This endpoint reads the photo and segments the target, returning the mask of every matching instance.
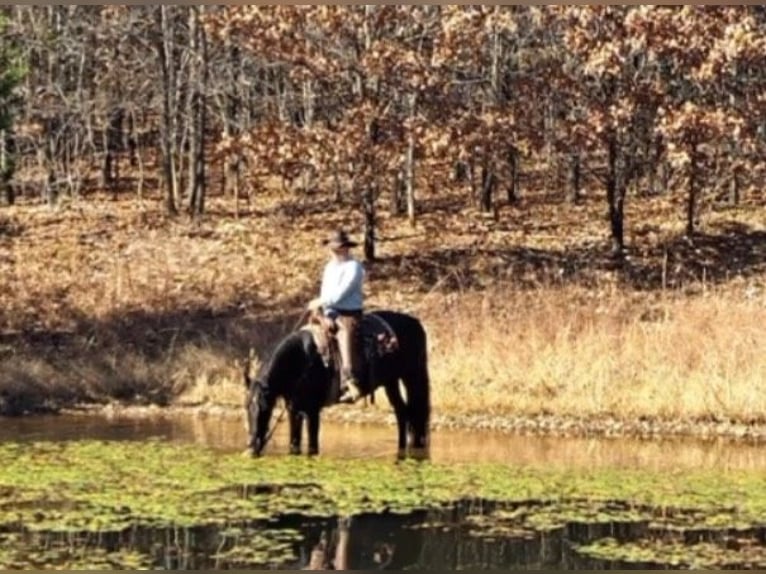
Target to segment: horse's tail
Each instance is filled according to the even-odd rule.
[[[420,323],[418,336],[413,343],[413,356],[414,362],[407,387],[409,418],[416,446],[425,447],[429,443],[431,407],[430,377],[428,363],[428,339],[424,328]]]

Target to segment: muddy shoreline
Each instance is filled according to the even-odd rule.
[[[625,420],[609,417],[576,418],[551,415],[526,416],[522,415],[498,415],[448,414],[434,413],[431,422],[431,429],[437,432],[442,429],[478,432],[486,431],[523,435],[576,438],[622,438],[656,440],[675,439],[722,440],[752,444],[766,444],[766,424],[731,421],[701,420]],[[142,406],[111,403],[106,405],[84,405],[61,410],[61,414],[86,416],[91,415],[139,419],[146,418],[184,416],[239,418],[243,417],[243,409],[227,405],[178,405],[162,406],[154,405]],[[327,408],[322,412],[322,420],[342,424],[388,426],[396,425],[393,413],[380,406],[360,406],[339,406]],[[275,419],[282,407],[275,408]]]

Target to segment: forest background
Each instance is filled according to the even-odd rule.
[[[762,345],[766,311],[766,237],[763,151],[766,144],[766,8],[759,6],[130,6],[17,6],[2,7],[0,20],[0,412],[16,414],[92,403],[241,407],[242,361],[252,349],[261,360],[295,322],[316,290],[325,255],[318,241],[330,228],[345,227],[362,242],[370,308],[391,307],[419,315],[428,330],[436,423],[566,429],[709,429],[746,434],[766,421],[766,359]],[[360,418],[386,407],[352,410]]]

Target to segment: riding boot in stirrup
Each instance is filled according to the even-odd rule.
[[[355,403],[361,396],[361,391],[355,378],[346,379],[340,397],[339,402],[344,403]]]

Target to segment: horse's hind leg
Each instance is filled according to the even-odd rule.
[[[290,436],[290,454],[296,455],[301,453],[303,417],[301,413],[296,411],[291,410],[289,414]]]
[[[312,412],[307,415],[308,433],[308,455],[317,455],[319,452],[319,437],[320,419],[319,412]]]
[[[399,387],[398,380],[391,382],[390,381],[385,384],[385,389],[388,400],[392,407],[396,416],[398,431],[398,447],[400,451],[404,451],[407,446],[407,406],[404,401]]]
[[[408,431],[411,435],[411,446],[417,449],[428,449],[429,439],[430,413],[430,400],[429,377],[427,369],[422,366],[412,373],[408,373],[403,380],[407,395],[407,418],[409,427]]]

